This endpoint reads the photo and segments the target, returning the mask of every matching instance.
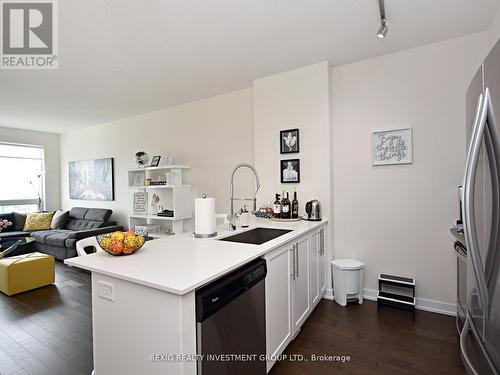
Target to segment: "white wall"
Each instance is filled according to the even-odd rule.
[[[488,46],[487,33],[480,33],[333,68],[332,81],[334,190],[335,256],[359,258],[366,262],[365,288],[377,289],[377,275],[382,272],[416,277],[418,297],[448,303],[451,311],[455,302],[456,288],[455,256],[452,248],[453,240],[448,231],[458,216],[457,187],[461,184],[465,159],[465,90],[485,55]],[[414,164],[406,165],[372,167],[371,162],[371,131],[375,129],[389,129],[404,126],[413,126]],[[421,304],[432,306],[432,302],[420,300]]]
[[[134,155],[138,150],[143,150],[152,155],[170,152],[174,153],[174,164],[186,164],[193,168],[187,172],[185,183],[193,184],[193,196],[200,196],[205,193],[216,198],[217,212],[229,212],[229,184],[230,172],[237,162],[253,162],[254,150],[252,100],[252,89],[246,89],[118,121],[66,133],[61,135],[61,166],[62,206],[66,209],[75,206],[102,207],[114,209],[114,218],[122,225],[128,225],[127,215],[131,213],[132,205],[132,193],[128,188],[128,169],[135,167]],[[103,202],[70,200],[68,188],[68,161],[83,160],[113,156],[115,169],[115,202]],[[251,181],[243,171],[239,176],[236,194],[249,196],[254,189]]]
[[[7,142],[43,146],[45,150],[45,167],[46,171],[45,180],[45,200],[47,210],[54,210],[60,208],[60,149],[59,142],[60,138],[58,134],[54,134],[41,132],[17,129],[5,127],[0,127],[0,142]],[[4,178],[9,176],[3,176]]]
[[[257,201],[267,204],[274,200],[275,193],[280,193],[284,190],[293,194],[294,189],[297,190],[301,214],[305,213],[304,208],[306,201],[316,198],[322,203],[322,212],[325,217],[330,217],[331,178],[330,169],[331,160],[329,155],[330,149],[330,67],[327,61],[256,80],[253,86],[254,95],[255,159],[255,166],[261,178],[261,188]],[[297,184],[280,184],[280,159],[300,159],[301,182]],[[280,143],[279,132],[284,129],[300,128],[300,153],[280,155]]]
[[[492,20],[488,29],[488,38],[490,47],[491,47],[497,42],[500,37],[500,6]]]

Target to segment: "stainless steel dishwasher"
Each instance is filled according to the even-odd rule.
[[[243,375],[247,374],[252,375],[266,374],[266,361],[264,357],[266,353],[265,304],[265,278],[267,273],[266,262],[262,258],[248,264],[196,291],[197,347],[198,354],[203,356],[197,363],[198,375]]]

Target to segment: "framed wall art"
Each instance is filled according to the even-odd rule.
[[[412,128],[403,128],[399,129],[372,131],[372,165],[376,166],[383,165],[406,164],[410,164],[413,162],[412,137]]]
[[[105,158],[103,159],[76,161],[69,162],[69,193],[70,199],[83,200],[106,201],[110,201],[114,200],[113,162],[113,158]]]
[[[287,160],[280,160],[280,167],[281,183],[300,183],[300,159],[289,159]]]
[[[280,131],[280,154],[297,153],[300,151],[299,138],[299,129],[289,129]]]

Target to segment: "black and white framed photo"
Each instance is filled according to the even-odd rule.
[[[155,155],[157,156],[153,156],[152,161],[151,159],[150,167],[158,167],[160,162],[161,156],[159,155]]]
[[[300,149],[299,146],[299,129],[291,129],[285,130],[280,131],[280,153],[283,154],[294,153],[298,153]]]
[[[280,167],[281,183],[300,183],[300,159],[289,159],[287,160],[280,160]]]
[[[406,164],[411,164],[413,160],[412,159],[412,128],[403,128],[399,129],[395,129],[375,131],[372,132],[372,165],[376,166],[381,165]]]

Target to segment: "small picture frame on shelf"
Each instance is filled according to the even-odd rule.
[[[133,175],[132,182],[132,186],[138,187],[146,185],[145,184],[145,176],[144,172],[135,172]]]
[[[146,192],[137,192],[135,193],[134,193],[133,214],[136,215],[147,215],[148,193]]]
[[[173,158],[174,160],[173,153],[165,153],[163,156],[164,161],[165,165],[165,166],[169,166],[173,164]]]
[[[153,156],[152,161],[151,159],[150,167],[158,167],[160,163],[161,155],[155,155],[157,156]]]
[[[285,160],[280,160],[280,169],[281,183],[300,183],[300,159],[289,159]]]
[[[280,153],[282,154],[295,153],[299,153],[300,149],[299,144],[299,129],[289,129],[280,131]]]

